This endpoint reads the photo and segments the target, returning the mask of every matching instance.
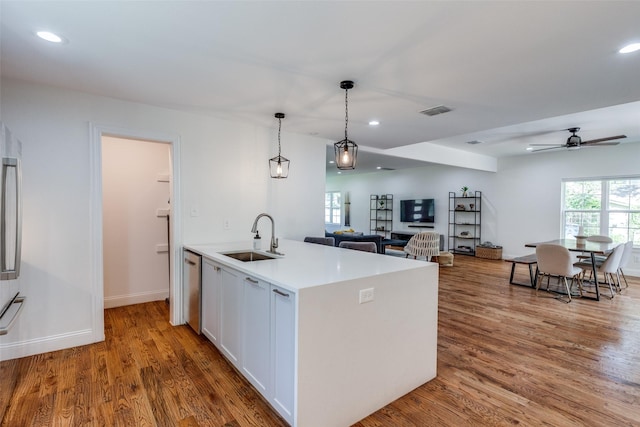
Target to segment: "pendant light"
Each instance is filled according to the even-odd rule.
[[[271,178],[279,179],[288,178],[290,160],[287,159],[281,156],[281,143],[280,139],[281,129],[281,123],[283,118],[285,118],[285,113],[275,113],[275,118],[277,118],[279,123],[278,128],[278,156],[274,157],[269,160],[270,170],[270,174]]]
[[[348,90],[354,87],[353,81],[347,81],[349,80],[340,82],[340,87],[345,90],[345,139],[334,144],[335,157],[335,161],[338,169],[344,170],[355,169],[358,147],[356,143],[348,139]]]

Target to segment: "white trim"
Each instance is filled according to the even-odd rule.
[[[102,136],[109,136],[167,143],[171,146],[170,198],[171,231],[170,242],[174,254],[170,259],[171,276],[169,286],[170,310],[170,323],[174,325],[183,324],[182,316],[181,269],[182,265],[181,258],[182,236],[181,232],[180,158],[180,136],[150,131],[136,130],[89,123],[90,129],[90,165],[91,169],[90,196],[90,212],[91,264],[90,268],[92,284],[93,303],[92,305],[94,341],[104,340],[104,310],[105,306],[104,295],[103,265],[102,212]]]
[[[105,309],[135,304],[145,303],[147,302],[163,300],[169,296],[169,291],[165,290],[161,290],[157,291],[151,291],[122,295],[113,296],[104,298],[104,307]]]
[[[0,345],[0,351],[3,361],[45,353],[83,345],[93,342],[92,339],[95,335],[94,331],[88,329],[77,331],[24,341],[14,342]]]

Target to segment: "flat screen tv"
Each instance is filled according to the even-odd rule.
[[[435,222],[435,208],[434,199],[416,199],[412,200],[400,200],[400,222],[425,223],[431,223]]]

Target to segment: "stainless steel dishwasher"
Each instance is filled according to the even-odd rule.
[[[200,326],[201,322],[201,256],[188,250],[184,250],[183,282],[184,318],[194,331],[200,334],[201,330]]]

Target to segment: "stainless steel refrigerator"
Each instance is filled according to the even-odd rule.
[[[18,319],[26,298],[20,294],[19,283],[21,256],[22,224],[21,166],[21,144],[12,134],[4,124],[0,121],[0,157],[2,161],[0,176],[0,335],[7,335]]]

